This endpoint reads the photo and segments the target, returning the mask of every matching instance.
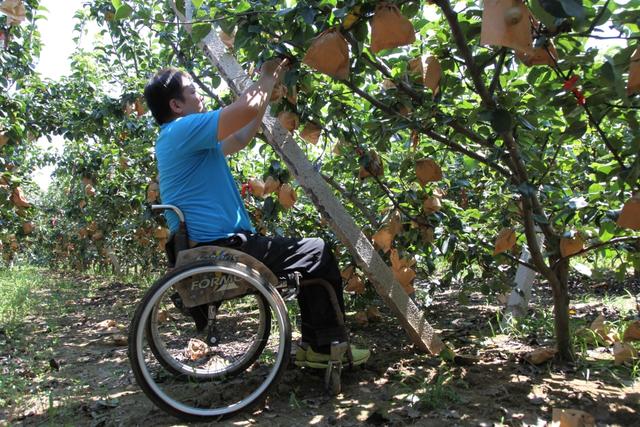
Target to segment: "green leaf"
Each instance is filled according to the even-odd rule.
[[[186,14],[185,0],[176,0],[175,2],[177,10],[184,14],[185,12]]]
[[[210,33],[212,29],[212,25],[209,23],[198,23],[193,25],[193,28],[191,34],[194,44],[199,42]]]
[[[313,25],[316,14],[316,10],[310,7],[303,7],[299,9],[299,13],[302,17],[305,23],[309,25]]]
[[[515,117],[517,118],[517,120],[527,129],[531,131],[537,130],[535,129],[537,128],[533,125],[523,117],[519,115]]]
[[[501,133],[509,131],[513,128],[513,123],[512,118],[508,110],[503,109],[498,109],[493,111],[491,115],[491,124],[493,128],[497,133]]]
[[[251,10],[252,6],[249,1],[242,0],[236,7],[235,13],[236,12],[237,13],[241,12],[245,12]]]
[[[406,3],[402,6],[401,13],[406,17],[410,19],[412,18],[419,12],[420,8],[420,2],[417,1],[413,2]]]
[[[561,139],[565,139],[565,136],[569,136],[573,137],[577,139],[581,138],[585,133],[587,129],[587,124],[579,120],[577,120],[570,124],[570,125],[561,136]]]
[[[133,10],[130,6],[126,4],[122,4],[116,11],[114,18],[116,20],[124,19],[129,17],[133,12]]]
[[[585,11],[582,5],[582,0],[560,0],[561,5],[563,10],[565,11],[567,15],[575,17],[580,20],[583,20],[585,17]]]
[[[199,9],[201,6],[203,2],[203,0],[191,0],[193,4],[195,9]]]
[[[534,16],[540,20],[545,26],[550,27],[555,27],[555,17],[546,11],[541,5],[539,0],[530,0],[529,6]]]
[[[567,13],[562,5],[563,1],[561,0],[539,0],[540,5],[546,12],[555,17],[560,18],[566,18],[570,16]]]
[[[120,7],[122,3],[121,4],[121,0],[112,0],[111,2],[114,7],[116,10]]]
[[[591,195],[599,195],[604,189],[604,188],[601,184],[597,183],[593,183],[595,184],[590,185],[588,189],[588,193]]]

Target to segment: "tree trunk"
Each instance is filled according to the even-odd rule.
[[[536,236],[532,205],[527,198],[523,198],[523,216],[527,241],[535,265],[545,277],[552,289],[554,305],[554,329],[559,358],[563,361],[573,361],[573,355],[569,331],[569,313],[568,278],[569,260],[559,257],[559,237],[554,235],[547,236],[549,253],[556,254],[544,260],[541,248]]]
[[[563,361],[573,361],[573,352],[570,339],[569,320],[568,272],[569,268],[569,259],[563,259],[555,266],[554,271],[558,280],[552,285],[554,305],[554,327],[559,358]]]

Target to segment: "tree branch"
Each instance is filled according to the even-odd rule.
[[[473,57],[458,21],[456,12],[453,11],[449,0],[433,0],[442,10],[449,23],[456,45],[460,53],[465,60],[465,64],[473,82],[477,92],[486,108],[494,109],[498,106],[489,92],[488,92],[483,80],[481,74],[474,61]],[[512,168],[515,174],[511,177],[517,180],[516,184],[528,183],[528,176],[525,167],[525,165],[520,156],[515,139],[511,130],[500,134],[508,149],[513,163]],[[544,211],[536,195],[531,194],[523,198],[529,198],[531,201],[532,208],[536,214],[545,217]],[[553,229],[547,224],[541,224],[541,227],[547,239],[550,240],[556,235]],[[538,242],[527,241],[530,245],[534,245]],[[534,238],[536,234],[531,234]]]
[[[607,9],[608,5],[610,2],[610,0],[606,0],[605,4],[603,6],[599,11],[597,15],[594,18],[589,27],[586,31],[583,32],[584,34],[591,35],[591,33],[595,28],[596,27],[598,22],[602,17]]]
[[[434,0],[434,3],[441,8],[451,28],[453,37],[468,70],[477,92],[486,106],[490,108],[494,108],[495,104],[482,79],[481,74],[475,62],[457,18],[457,14],[452,8],[449,0]]]
[[[426,135],[440,142],[458,152],[466,155],[492,168],[502,175],[508,178],[512,176],[510,172],[501,166],[474,151],[468,149],[456,143],[449,140],[445,137],[409,119],[385,104],[376,99],[351,83],[343,80],[343,83],[350,87],[353,91],[379,109],[389,115],[394,116],[399,116],[410,124],[410,128]]]
[[[558,144],[555,151],[549,164],[543,173],[538,180],[538,181],[534,186],[536,187],[542,184],[544,180],[548,174],[552,169],[552,167],[562,146],[561,144]]]
[[[491,96],[493,96],[499,82],[499,79],[506,56],[508,50],[504,47],[500,49],[500,55],[496,64],[493,77],[489,87],[489,92]]]
[[[429,129],[418,126],[417,130],[453,149],[488,166],[508,179],[512,179],[512,174],[508,170],[474,151],[469,150],[458,144],[449,140],[445,137]]]
[[[354,194],[346,189],[331,176],[325,174],[321,174],[324,180],[335,189],[344,197],[353,203],[362,213],[366,217],[369,222],[374,228],[378,228],[380,224],[375,215],[358,199],[354,195]]]
[[[453,11],[449,0],[433,0],[442,10],[449,23],[457,47],[462,56],[465,60],[466,65],[477,92],[485,106],[490,109],[495,109],[497,105],[483,82],[481,74],[476,65],[473,57],[460,26],[458,21],[456,12]],[[515,140],[511,131],[507,131],[500,134],[508,148],[513,162],[512,166],[515,176],[510,175],[513,179],[517,179],[519,184],[528,183],[528,178],[524,163],[519,154]],[[544,211],[536,195],[532,194],[528,196],[531,199],[531,203],[536,214],[545,217]],[[551,227],[547,224],[540,224],[543,232],[548,240],[554,237],[555,233]],[[538,242],[529,242],[530,245]],[[536,234],[531,234],[534,238]]]
[[[599,122],[595,118],[586,102],[580,102],[580,100],[584,98],[580,92],[576,90],[572,91],[578,102],[584,109],[592,127],[594,127],[600,136],[605,145],[621,168],[623,170],[627,169],[626,168],[617,150],[615,149],[602,129]],[[551,67],[554,71],[562,80],[566,82],[568,78],[560,68],[557,61],[548,49],[548,45],[544,47],[549,56],[552,60],[554,65]]]
[[[501,252],[503,253],[498,254],[504,256],[515,262],[528,268],[538,273],[540,272],[538,267],[535,265],[529,262],[523,260],[506,252]]]
[[[625,109],[640,110],[640,106],[628,106],[620,105],[609,103],[605,103],[605,105],[606,105],[613,108],[621,109]]]
[[[158,23],[174,25],[184,24],[191,25],[202,23],[213,23],[217,22],[222,21],[229,18],[239,18],[247,16],[257,15],[264,14],[274,14],[280,12],[277,10],[253,10],[255,11],[250,11],[238,13],[231,13],[223,15],[217,18],[205,19],[190,21],[192,22],[187,21],[179,23],[174,21],[160,20],[150,17],[149,19],[154,22]]]
[[[550,283],[555,288],[560,285],[559,279],[551,268],[546,263],[542,255],[542,251],[536,235],[535,222],[532,215],[533,209],[531,202],[527,197],[522,197],[523,207],[523,212],[525,233],[531,256],[538,272],[540,272]]]
[[[598,248],[616,244],[626,242],[640,242],[640,236],[626,236],[624,237],[615,238],[605,242],[600,242],[587,247],[574,254],[561,258],[555,262],[553,268],[559,263],[564,260],[578,256],[590,251],[594,250]]]
[[[217,102],[220,107],[225,106],[221,99],[206,85],[202,81],[188,64],[185,57],[183,52],[173,43],[169,42],[176,55],[177,58],[181,65],[185,68],[192,78],[203,91],[213,99]]]
[[[557,37],[584,37],[597,39],[602,40],[618,39],[621,40],[640,40],[640,36],[631,36],[627,37],[619,36],[600,36],[591,34],[577,33],[564,33],[562,34],[558,34]]]

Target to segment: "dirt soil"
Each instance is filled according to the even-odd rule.
[[[366,367],[343,373],[343,394],[331,398],[324,393],[322,371],[289,368],[282,382],[260,410],[210,425],[249,426],[301,426],[414,425],[418,426],[467,425],[544,425],[552,419],[552,408],[582,409],[593,415],[598,425],[640,426],[640,381],[631,381],[602,365],[557,365],[552,362],[537,367],[523,361],[522,354],[545,343],[541,337],[533,336],[517,340],[490,330],[489,321],[494,321],[498,307],[487,304],[485,297],[473,294],[465,305],[457,304],[456,291],[451,290],[436,295],[428,311],[428,319],[459,352],[476,358],[463,360],[461,365],[445,364],[439,358],[417,352],[396,320],[385,307],[380,307],[384,320],[363,326],[356,326],[351,315],[349,324],[355,341],[369,346],[373,354]],[[56,289],[40,296],[45,303],[54,295],[59,304],[43,304],[43,312],[27,319],[27,327],[21,340],[0,333],[0,367],[6,374],[8,369],[33,381],[29,395],[0,410],[0,425],[156,426],[185,424],[156,408],[136,385],[127,358],[125,330],[106,333],[95,325],[112,318],[125,329],[143,291],[134,285],[118,282],[100,282],[88,276],[64,276],[76,284],[74,288]],[[593,318],[600,308],[588,304],[573,313]],[[593,350],[605,359],[612,359],[610,347]],[[606,285],[601,291],[624,293],[624,288]],[[538,302],[548,301],[547,292],[538,289]],[[640,284],[635,282],[625,287],[635,293],[640,292]],[[49,273],[52,283],[63,278],[57,273]],[[581,290],[574,284],[572,292]]]

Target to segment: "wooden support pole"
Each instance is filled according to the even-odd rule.
[[[356,261],[385,303],[395,314],[412,341],[421,350],[439,354],[444,348],[444,344],[424,317],[423,313],[410,298],[395,279],[393,274],[337,198],[334,195],[320,174],[313,166],[291,135],[267,110],[262,123],[263,131],[269,143],[285,163],[292,174],[321,214],[329,223],[337,236],[350,251]],[[234,93],[238,95],[251,85],[252,81],[233,56],[229,54],[213,29],[200,44],[205,54]],[[191,1],[185,1],[185,13],[178,10],[174,0],[171,0],[173,9],[185,28],[190,34],[193,15],[193,6]]]

